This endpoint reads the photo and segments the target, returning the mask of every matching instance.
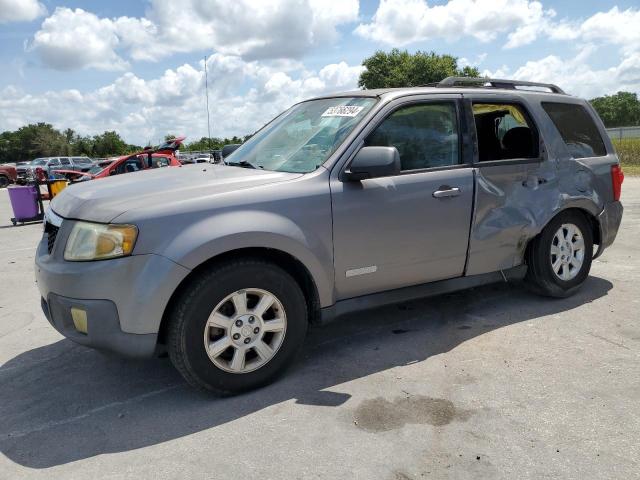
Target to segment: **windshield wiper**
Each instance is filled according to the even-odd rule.
[[[243,168],[249,168],[254,169],[261,168],[263,167],[258,167],[251,163],[245,160],[243,160],[239,162],[226,162],[226,165],[233,166],[235,166]]]

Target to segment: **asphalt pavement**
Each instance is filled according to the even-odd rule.
[[[640,479],[640,178],[627,178],[623,186],[624,220],[616,243],[594,262],[589,279],[577,295],[560,301],[539,297],[516,284],[499,284],[348,316],[329,326],[311,331],[299,361],[281,381],[257,391],[231,398],[215,398],[190,389],[165,358],[137,362],[108,356],[67,341],[51,328],[41,312],[33,272],[34,249],[42,233],[42,224],[11,227],[7,190],[0,191],[0,479],[163,479],[167,478],[212,479],[420,479],[424,478],[585,479]]]

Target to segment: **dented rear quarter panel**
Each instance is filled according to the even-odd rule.
[[[469,95],[474,100],[512,100],[524,106],[537,126],[540,139],[540,161],[525,161],[501,165],[484,166],[476,161],[476,182],[475,205],[469,242],[469,254],[466,275],[480,274],[513,267],[522,264],[527,245],[559,212],[571,208],[578,208],[595,217],[603,210],[605,203],[613,201],[610,170],[612,164],[619,162],[601,122],[588,103],[574,97],[553,95]],[[607,156],[590,158],[575,159],[570,155],[564,142],[550,118],[542,107],[542,102],[576,103],[585,106],[595,120],[608,152]]]

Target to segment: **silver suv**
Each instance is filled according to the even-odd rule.
[[[269,123],[218,165],[150,170],[69,187],[52,201],[36,257],[36,275],[44,312],[56,331],[81,344],[140,358],[166,348],[174,365],[191,385],[218,392],[237,392],[270,383],[295,358],[310,324],[327,322],[345,313],[489,283],[521,279],[544,296],[563,297],[573,294],[586,281],[592,260],[614,241],[622,216],[620,190],[623,177],[616,154],[599,118],[586,101],[564,94],[557,86],[502,80],[449,78],[433,87],[356,91],[299,102]]]
[[[47,177],[51,176],[59,178],[63,178],[68,175],[65,173],[71,171],[84,172],[88,171],[95,165],[89,157],[42,157],[37,158],[26,164],[17,166],[17,179],[18,183],[23,183],[31,181],[35,178],[35,171],[39,168],[43,170]],[[64,171],[58,175],[57,171]]]

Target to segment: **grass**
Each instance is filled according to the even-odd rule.
[[[614,139],[613,144],[620,159],[624,174],[630,176],[640,176],[640,138],[627,138],[625,139]]]

